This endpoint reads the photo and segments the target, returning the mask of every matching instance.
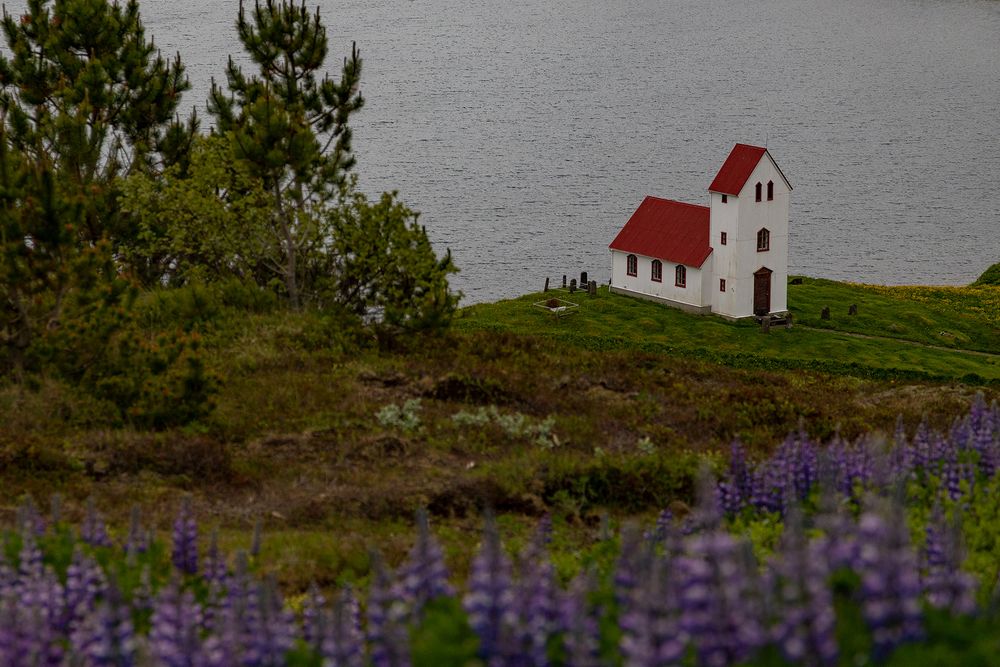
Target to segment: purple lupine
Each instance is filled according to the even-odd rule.
[[[181,588],[179,581],[175,579],[161,590],[155,600],[149,635],[149,652],[159,665],[166,667],[199,667],[204,661],[200,633],[202,625],[202,610],[196,601],[192,592]]]
[[[593,572],[588,570],[577,575],[563,594],[560,606],[559,625],[562,632],[563,646],[566,656],[566,664],[576,667],[598,667],[601,663],[599,652],[599,628],[600,610],[592,599],[597,586],[597,577]]]
[[[24,528],[22,537],[24,541],[18,573],[0,600],[0,659],[0,664],[16,667],[56,666],[62,664],[63,652],[61,638],[58,627],[64,608],[62,587],[52,569],[42,566],[40,552],[34,542],[35,534],[29,523]]]
[[[218,531],[214,530],[211,535],[209,546],[205,559],[204,578],[210,585],[215,584],[224,584],[228,571],[225,556],[221,551],[218,544]]]
[[[151,541],[149,535],[143,530],[141,519],[141,509],[136,505],[131,508],[129,528],[124,548],[126,555],[133,559],[138,554],[145,553],[148,549]]]
[[[919,638],[922,633],[922,617],[920,603],[921,586],[916,555],[910,547],[906,524],[899,507],[892,507],[892,517],[887,518],[883,513],[869,510],[861,515],[858,526],[860,547],[856,569],[861,577],[860,595],[863,615],[872,633],[875,657],[880,660],[901,643]]]
[[[319,652],[325,634],[327,619],[325,615],[326,600],[316,584],[312,583],[307,593],[303,604],[302,621],[302,632],[303,640]]]
[[[935,608],[948,610],[953,614],[972,614],[975,610],[976,579],[961,569],[963,557],[960,531],[957,523],[947,521],[939,504],[935,506],[926,529],[926,541],[924,551],[925,572],[923,586],[929,603]]]
[[[547,647],[550,639],[554,634],[558,611],[558,602],[554,568],[548,553],[548,546],[551,536],[551,520],[547,516],[540,522],[528,547],[518,560],[518,575],[514,590],[514,608],[517,624],[513,648],[520,656],[520,665],[527,667],[543,667],[548,665]]]
[[[688,550],[680,565],[684,574],[679,593],[681,605],[681,629],[693,642],[698,654],[700,663],[707,666],[728,665],[748,658],[765,640],[753,591],[760,589],[756,587],[754,568],[747,566],[746,553],[728,533],[721,529],[694,535],[687,542]]]
[[[837,664],[838,650],[835,634],[836,619],[831,590],[828,584],[829,568],[826,555],[830,543],[826,537],[819,537],[810,542],[805,537],[798,512],[787,518],[780,551],[769,562],[769,577],[775,589],[776,619],[770,635],[786,660],[794,664],[831,665]]]
[[[361,667],[365,662],[363,635],[360,626],[359,605],[350,587],[344,587],[337,597],[331,612],[322,612],[328,615],[319,652],[325,663],[340,667]]]
[[[80,537],[83,542],[95,547],[110,547],[112,543],[108,534],[102,515],[97,511],[94,499],[90,498],[87,503],[87,508],[86,513],[80,528]]]
[[[28,496],[23,499],[17,510],[16,525],[20,531],[28,530],[38,537],[45,535],[47,529],[47,525],[43,515],[40,512],[32,497]]]
[[[186,497],[183,501],[173,526],[172,561],[175,567],[179,572],[189,575],[194,575],[198,573],[198,530],[197,523],[192,513],[190,497]]]
[[[398,586],[394,586],[392,574],[384,565],[379,555],[375,553],[372,557],[372,565],[373,575],[367,603],[367,638],[370,649],[370,661],[373,667],[410,667],[409,641],[406,623],[406,603],[398,596]]]
[[[97,600],[107,595],[108,583],[104,573],[98,564],[77,546],[74,550],[72,559],[67,569],[64,591],[64,611],[60,624],[60,631],[71,633],[94,607]]]
[[[729,469],[726,477],[719,482],[718,489],[718,498],[720,506],[728,514],[736,514],[751,500],[753,489],[753,478],[746,457],[746,453],[741,441],[737,438],[731,443]]]
[[[638,575],[638,585],[630,589],[620,605],[619,621],[622,631],[620,646],[625,667],[667,667],[681,664],[686,649],[686,636],[681,630],[677,594],[676,578],[680,573],[667,558],[656,553],[652,545],[647,545]]]
[[[130,611],[115,588],[111,586],[107,598],[94,607],[70,637],[73,654],[83,667],[130,667],[136,663],[137,642]]]
[[[422,509],[417,512],[417,539],[406,560],[399,570],[399,596],[407,602],[410,614],[416,619],[421,618],[423,608],[427,603],[436,598],[454,596],[454,590],[448,581],[448,573],[440,546],[429,530],[427,512]]]
[[[467,614],[470,626],[479,638],[479,655],[487,665],[501,664],[506,646],[513,638],[516,619],[514,608],[514,596],[511,579],[511,562],[503,550],[495,521],[492,516],[487,516],[481,548],[472,562],[467,592],[463,601],[463,606]]]

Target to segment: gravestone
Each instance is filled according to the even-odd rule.
[[[803,281],[801,277],[791,278],[790,283],[792,285],[802,285]]]
[[[593,296],[597,296],[597,281],[590,281],[588,284],[588,291],[589,295]]]
[[[792,327],[792,313],[788,313],[786,317],[785,324],[785,326],[786,330],[790,330]]]
[[[584,286],[589,284],[587,271],[583,271],[582,270],[579,284],[580,284],[581,288]]]
[[[829,320],[830,318],[830,311],[829,307],[824,307],[821,312],[821,319],[825,320]]]
[[[765,315],[761,321],[763,333],[769,333],[771,324],[771,319],[770,315]]]
[[[575,292],[577,286],[577,282],[575,278],[570,280],[569,289],[570,294]]]
[[[545,292],[549,291],[549,279],[547,276],[545,279],[544,293]]]
[[[858,309],[857,305],[852,303],[849,307],[849,315],[857,315]]]

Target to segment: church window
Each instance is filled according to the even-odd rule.
[[[726,291],[726,279],[720,279],[719,289],[721,293]]]
[[[767,185],[767,200],[772,201],[774,197],[774,186],[773,181],[769,181]]]
[[[655,282],[662,282],[662,264],[660,260],[653,260],[651,264],[651,280]]]
[[[722,194],[721,197],[721,201],[723,204],[727,203],[728,199],[728,197],[726,194]]]
[[[758,182],[755,187],[755,202],[762,202],[762,183]]]
[[[637,276],[637,257],[631,254],[627,256],[627,276]]]
[[[768,229],[763,228],[757,232],[757,252],[768,251],[770,246],[769,239],[770,235]]]
[[[727,233],[725,232],[721,232],[721,240],[720,238],[721,245],[727,245]]]
[[[675,272],[675,286],[682,287],[686,287],[686,268],[682,265],[677,265]]]

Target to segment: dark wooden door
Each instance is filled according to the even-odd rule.
[[[763,267],[754,273],[754,294],[753,311],[755,315],[765,315],[770,312],[771,296],[771,279],[772,271],[765,267]]]

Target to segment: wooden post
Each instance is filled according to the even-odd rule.
[[[545,279],[544,292],[548,292],[549,290],[549,277],[546,277]]]
[[[829,320],[830,318],[830,308],[828,307],[824,307],[821,312],[821,319],[825,320]]]
[[[857,315],[858,309],[857,305],[856,304],[852,304],[849,306],[849,310],[848,314],[851,315]]]
[[[765,315],[762,319],[762,327],[763,333],[767,334],[770,331],[771,319],[770,315]]]
[[[792,329],[792,317],[793,319],[792,313],[788,313],[786,317],[785,327],[787,331],[788,330]]]

